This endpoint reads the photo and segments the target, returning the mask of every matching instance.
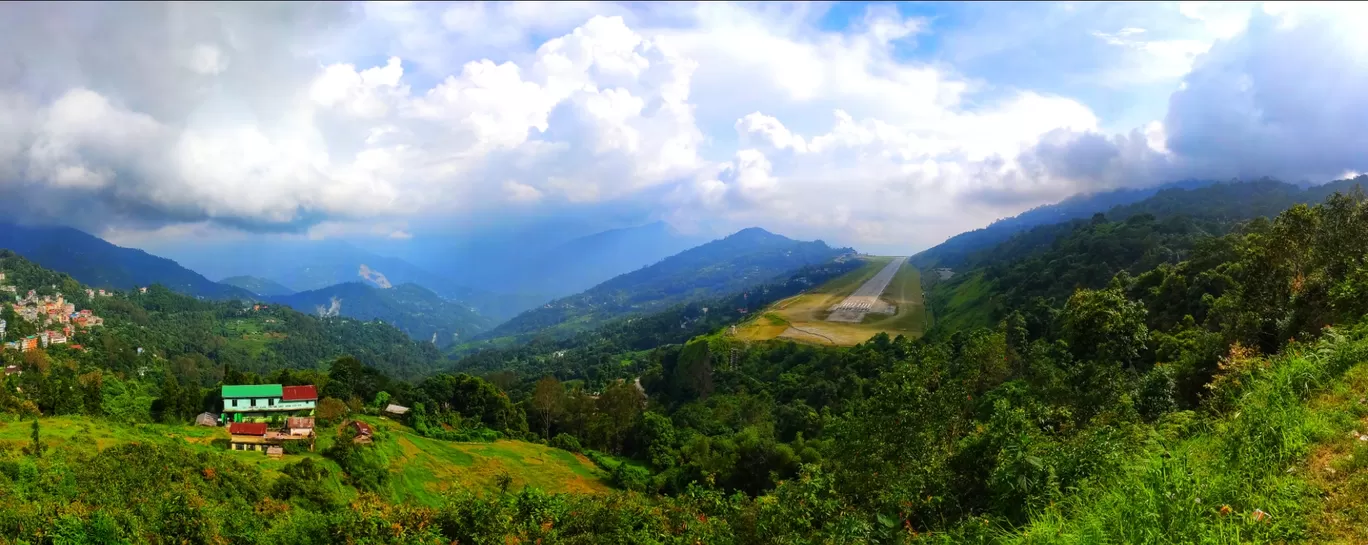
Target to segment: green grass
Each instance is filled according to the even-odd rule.
[[[391,500],[430,505],[439,504],[445,491],[454,487],[494,490],[497,475],[506,474],[512,478],[511,490],[529,486],[552,492],[602,493],[609,490],[607,473],[585,457],[537,444],[518,441],[500,441],[493,443],[457,443],[421,437],[408,428],[390,420],[363,416],[379,433],[374,445],[390,463],[391,477],[385,494]],[[182,441],[199,450],[219,453],[263,470],[269,478],[277,478],[284,467],[308,456],[336,470],[338,465],[318,454],[333,440],[333,432],[321,430],[315,452],[272,459],[257,451],[231,451],[209,444],[214,438],[228,438],[225,428],[164,425],[127,425],[96,419],[63,416],[40,418],[40,435],[46,447],[68,454],[93,453],[123,443]],[[31,421],[11,418],[0,420],[0,443],[17,447],[30,443]],[[356,491],[348,489],[344,497],[354,495]]]
[[[974,272],[962,278],[955,278],[947,282],[936,282],[929,295],[934,311],[932,324],[936,329],[944,331],[965,331],[980,327],[993,327],[993,315],[996,308],[991,298],[992,284],[984,278],[982,272]]]
[[[1368,444],[1353,434],[1368,431],[1368,354],[1368,341],[1336,339],[1333,335],[1314,346],[1303,346],[1269,360],[1256,360],[1251,372],[1242,375],[1231,405],[1216,418],[1200,419],[1189,413],[1175,413],[1157,427],[1149,446],[1120,473],[1077,491],[1067,500],[1036,514],[1028,525],[1016,531],[1004,531],[995,542],[1015,544],[1189,543],[1210,544],[1261,543],[1368,543]]]
[[[882,299],[897,308],[893,315],[868,314],[861,323],[838,323],[825,321],[831,307],[852,293],[889,263],[893,257],[867,257],[863,266],[804,293],[774,303],[757,316],[737,326],[737,338],[749,341],[762,341],[782,337],[786,339],[817,344],[849,346],[863,342],[881,332],[894,336],[901,335],[916,338],[923,334],[928,324],[922,292],[920,272],[909,264],[904,264],[898,271],[882,295]]]

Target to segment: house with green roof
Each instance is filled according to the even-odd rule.
[[[268,422],[283,421],[290,416],[312,416],[317,400],[316,388],[312,385],[296,386],[283,386],[279,384],[265,384],[263,385],[223,385],[221,391],[221,397],[223,401],[223,421],[228,422]]]

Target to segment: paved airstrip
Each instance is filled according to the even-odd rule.
[[[874,276],[868,280],[846,298],[830,308],[830,314],[825,320],[832,322],[847,322],[856,323],[861,322],[866,314],[871,312],[882,313],[891,313],[888,305],[879,299],[902,265],[906,261],[906,257],[897,257],[892,260]]]

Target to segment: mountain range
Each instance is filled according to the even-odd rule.
[[[24,226],[12,224],[0,224],[0,248],[10,249],[40,266],[68,274],[81,283],[95,287],[125,290],[153,284],[160,284],[180,293],[208,299],[257,299],[256,295],[250,291],[239,287],[215,282],[169,259],[153,255],[138,249],[121,247],[89,234],[72,228],[55,226]]]
[[[666,258],[652,265],[615,277],[581,293],[559,299],[523,313],[480,336],[485,339],[545,332],[561,336],[591,328],[606,321],[628,314],[659,310],[674,304],[742,291],[804,266],[824,262],[854,251],[849,248],[832,248],[822,241],[797,241],[757,228],[749,228]]]
[[[270,297],[270,301],[289,306],[302,312],[315,314],[322,317],[341,316],[362,320],[380,320],[397,328],[416,340],[434,343],[440,347],[465,339],[494,325],[493,320],[460,303],[450,301],[419,285],[407,283],[387,288],[381,288],[361,282],[348,282],[320,289]]]

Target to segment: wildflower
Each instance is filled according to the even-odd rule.
[[[1228,505],[1222,505],[1218,512],[1222,516],[1226,516],[1232,513],[1232,508]]]
[[[1255,521],[1264,522],[1272,517],[1260,509],[1255,509],[1252,514]]]

